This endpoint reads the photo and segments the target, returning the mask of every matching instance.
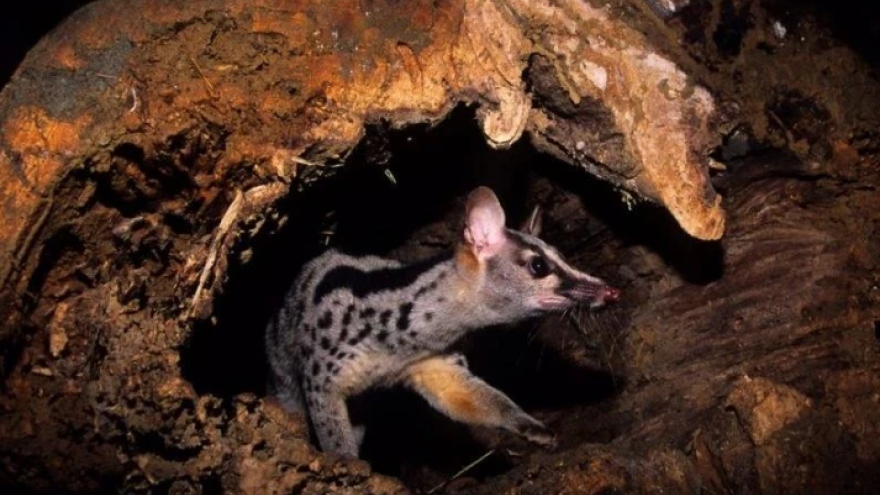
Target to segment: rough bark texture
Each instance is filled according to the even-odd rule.
[[[558,361],[578,365],[567,375],[535,358],[527,370],[511,373],[509,393],[550,423],[564,441],[555,453],[488,440],[505,467],[469,473],[444,488],[482,493],[699,493],[869,493],[880,480],[877,321],[880,317],[877,164],[880,91],[862,61],[807,18],[786,18],[772,3],[713,1],[682,7],[679,16],[662,22],[646,4],[617,0],[602,10],[578,1],[333,2],[155,1],[105,0],[79,11],[35,48],[0,96],[0,340],[3,386],[0,402],[0,486],[39,492],[69,492],[390,493],[408,490],[400,479],[373,473],[368,463],[325,458],[308,443],[304,422],[251,392],[224,397],[195,387],[187,378],[181,356],[193,343],[194,328],[215,318],[232,269],[259,255],[256,242],[311,213],[281,205],[313,190],[358,152],[382,167],[390,160],[383,134],[420,123],[438,124],[459,106],[473,104],[482,139],[494,147],[507,148],[526,133],[536,149],[665,206],[676,222],[644,206],[629,213],[628,193],[586,187],[567,170],[531,185],[533,196],[549,207],[547,237],[627,290],[627,301],[616,314],[627,327],[601,333],[603,359],[584,352],[581,317],[572,328],[549,319],[541,332]],[[717,112],[729,119],[717,158],[727,164],[710,185],[705,156],[716,137]],[[410,489],[423,490],[454,473],[458,468],[428,474],[396,469]],[[562,379],[585,374],[598,368],[606,381],[576,382],[581,389],[607,384],[594,404]],[[415,243],[449,242],[453,226],[416,232]],[[726,223],[715,187],[726,194],[727,233],[721,242],[699,242],[720,237]],[[683,73],[683,68],[713,90],[721,105]],[[787,39],[774,33],[775,20],[788,26]],[[365,124],[384,129],[375,136],[365,135]],[[594,219],[582,205],[606,212]]]

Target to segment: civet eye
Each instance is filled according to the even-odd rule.
[[[541,256],[534,256],[528,263],[528,268],[531,274],[536,278],[544,278],[550,274],[550,270],[547,261]]]

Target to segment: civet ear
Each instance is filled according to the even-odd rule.
[[[497,253],[506,240],[505,232],[505,214],[497,197],[491,189],[481,186],[471,192],[467,200],[466,213],[466,226],[464,232],[464,240],[471,248],[478,259],[484,260],[491,257]]]
[[[543,213],[540,207],[536,206],[532,211],[528,218],[524,221],[520,228],[520,231],[527,234],[535,237],[539,237],[542,229],[542,223]]]

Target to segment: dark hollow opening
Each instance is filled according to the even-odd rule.
[[[524,139],[507,151],[489,149],[477,125],[473,109],[461,107],[436,127],[414,126],[401,131],[375,126],[336,175],[317,182],[309,190],[291,196],[283,207],[290,219],[279,231],[254,240],[248,247],[254,252],[249,263],[230,266],[227,286],[215,303],[213,319],[197,324],[181,359],[182,372],[199,393],[228,397],[244,392],[265,393],[266,364],[263,331],[303,263],[331,244],[347,252],[389,255],[410,263],[451,248],[459,235],[464,196],[477,185],[492,186],[504,205],[510,227],[520,224],[535,203],[546,206],[544,239],[555,245],[578,266],[626,290],[634,275],[626,268],[625,249],[642,243],[690,278],[710,280],[720,276],[721,253],[716,245],[691,241],[663,210],[646,204],[628,209],[617,190],[537,151]],[[552,315],[516,328],[488,329],[464,340],[458,347],[466,355],[471,369],[554,429],[554,416],[602,402],[620,391],[625,384],[621,366],[612,366],[602,335],[624,340],[627,308],[638,302],[627,299],[617,307],[593,314]],[[353,420],[367,427],[361,454],[377,471],[397,475],[420,490],[446,478],[496,445],[497,434],[476,431],[437,413],[411,391],[394,389],[370,391],[350,402]],[[536,448],[504,437],[501,445],[509,445],[468,474],[480,478],[502,472],[516,463],[515,454]],[[614,433],[593,427],[581,439],[556,430],[562,448],[584,441],[609,441]],[[590,359],[574,362],[566,351],[579,346]],[[578,318],[590,332],[579,331],[571,321]]]

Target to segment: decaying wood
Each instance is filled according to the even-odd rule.
[[[249,176],[250,185],[293,178],[305,162],[325,163],[346,155],[364,134],[364,123],[385,119],[395,126],[439,120],[458,104],[477,103],[485,137],[496,146],[510,145],[529,126],[540,147],[620,185],[664,204],[691,235],[716,239],[724,229],[719,198],[707,183],[705,156],[713,100],[667,60],[653,51],[639,34],[587,3],[472,2],[336,5],[331,9],[303,2],[190,2],[183,4],[156,1],[131,5],[124,2],[93,3],[38,45],[4,92],[0,182],[4,199],[0,275],[4,290],[2,305],[11,314],[35,259],[32,245],[64,179],[75,173],[105,172],[112,160],[127,159],[134,176],[138,160],[188,160],[175,176],[211,195],[228,196],[230,179]],[[533,104],[522,76],[532,54],[543,59],[534,87],[549,93],[543,106]],[[159,189],[148,194],[156,202]],[[0,335],[8,335],[14,320]],[[181,140],[191,143],[177,150]]]
[[[702,238],[717,238],[724,229],[719,200],[706,181],[704,156],[713,104],[709,95],[648,45],[640,35],[588,3],[470,2],[345,5],[323,8],[304,3],[272,2],[261,4],[215,1],[180,5],[165,2],[94,4],[76,14],[61,31],[41,42],[5,93],[4,101],[4,214],[7,219],[5,254],[20,248],[38,204],[67,172],[100,151],[128,144],[142,149],[147,156],[176,136],[205,126],[219,132],[202,144],[226,147],[213,166],[215,178],[250,163],[264,176],[292,177],[295,162],[282,169],[266,169],[276,152],[283,149],[291,158],[308,155],[321,162],[346,153],[363,135],[364,123],[386,119],[396,126],[441,119],[455,104],[478,103],[483,130],[491,143],[503,147],[518,139],[527,126],[545,139],[540,144],[597,174],[666,205],[689,233]],[[548,70],[569,101],[554,97],[553,106],[534,108],[522,76],[531,55],[543,56]],[[558,104],[580,109],[591,100],[612,114],[602,135],[590,135],[588,125],[566,126],[576,140],[568,142],[557,128]]]
[[[715,138],[716,102],[612,8],[597,8],[587,1],[472,0],[397,2],[103,0],[80,11],[38,44],[0,96],[0,341],[4,389],[0,399],[0,485],[39,492],[100,490],[256,493],[391,493],[406,491],[400,481],[372,473],[367,463],[322,457],[307,441],[303,419],[285,414],[275,403],[246,394],[223,399],[196,390],[181,374],[181,353],[191,339],[194,321],[209,320],[233,255],[244,258],[240,244],[281,224],[276,202],[333,172],[365,135],[365,125],[381,123],[393,128],[441,121],[457,106],[473,105],[486,142],[503,149],[527,135],[538,149],[666,207],[683,230],[698,239],[718,239],[726,228],[720,200],[708,179],[706,153]],[[730,234],[722,243],[724,276],[706,285],[692,283],[669,267],[651,269],[632,289],[639,303],[625,347],[627,387],[612,403],[587,410],[596,420],[564,418],[555,426],[595,439],[591,426],[615,433],[607,446],[575,444],[560,452],[538,454],[472,490],[483,493],[630,490],[694,491],[706,485],[716,492],[801,490],[820,480],[857,491],[870,475],[838,479],[829,460],[842,459],[858,469],[878,462],[876,402],[876,353],[865,352],[872,336],[859,334],[860,350],[841,346],[842,333],[867,330],[878,317],[870,277],[851,277],[854,263],[862,274],[877,268],[877,255],[865,241],[850,250],[845,241],[874,225],[866,218],[839,223],[874,203],[832,179],[824,194],[848,198],[844,206],[830,207],[813,197],[811,186],[839,166],[866,189],[878,181],[857,174],[858,152],[838,142],[827,166],[798,178],[732,186]],[[824,442],[809,443],[815,427]],[[808,261],[791,265],[789,255]]]

